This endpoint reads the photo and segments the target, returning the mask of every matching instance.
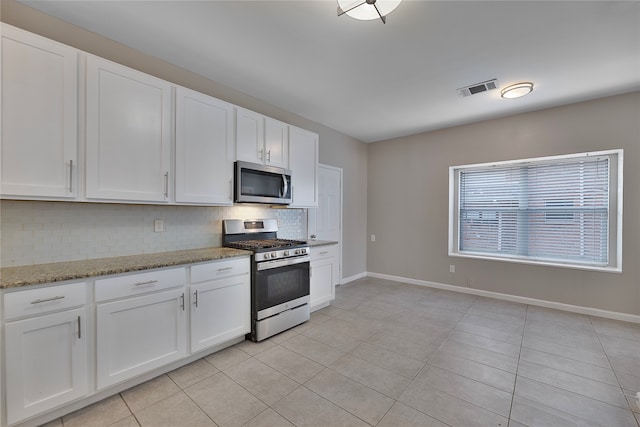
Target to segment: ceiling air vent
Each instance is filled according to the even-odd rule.
[[[498,86],[498,82],[496,78],[491,80],[475,84],[465,87],[457,89],[459,96],[465,97],[487,91],[496,89]]]

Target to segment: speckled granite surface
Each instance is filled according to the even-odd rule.
[[[307,242],[310,247],[322,246],[338,244],[338,242],[336,241],[313,240],[308,240]]]
[[[69,280],[81,279],[105,275],[139,271],[143,270],[229,258],[251,255],[251,252],[242,250],[222,247],[158,253],[65,262],[0,268],[0,289],[4,289]]]

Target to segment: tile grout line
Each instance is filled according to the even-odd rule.
[[[523,326],[522,331],[521,341],[516,365],[516,370],[515,374],[510,406],[509,410],[508,423],[511,424],[513,407],[514,402],[515,398],[516,387],[518,379],[518,373],[520,365],[520,359],[522,354],[522,350],[524,342],[524,337],[526,330],[527,319],[530,305],[525,305],[525,313]]]
[[[594,325],[593,326],[592,316],[588,316],[588,320],[596,336],[604,354],[617,381],[620,392],[624,397],[627,403],[627,406],[639,427],[640,427],[640,420],[638,420],[638,417],[635,417],[633,408],[632,404],[625,394],[621,383],[618,377],[618,374],[614,368],[609,357],[609,355],[603,345],[601,340],[600,335]],[[638,406],[640,410],[640,398]],[[638,389],[637,392],[640,392]]]

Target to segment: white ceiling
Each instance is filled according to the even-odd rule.
[[[386,25],[379,21],[358,21],[345,15],[337,17],[335,0],[309,1],[74,1],[22,0],[28,5],[196,73],[368,143],[470,122],[636,90],[640,90],[640,1],[443,1],[405,0],[388,16]],[[536,84],[533,94],[513,100],[500,99],[498,90],[462,98],[455,89],[497,77],[500,87],[525,80]]]

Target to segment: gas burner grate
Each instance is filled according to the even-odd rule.
[[[255,250],[277,248],[291,247],[294,246],[304,245],[307,243],[304,241],[284,239],[267,239],[265,240],[248,240],[233,242],[227,242],[225,246],[233,247],[239,249],[246,249]]]

